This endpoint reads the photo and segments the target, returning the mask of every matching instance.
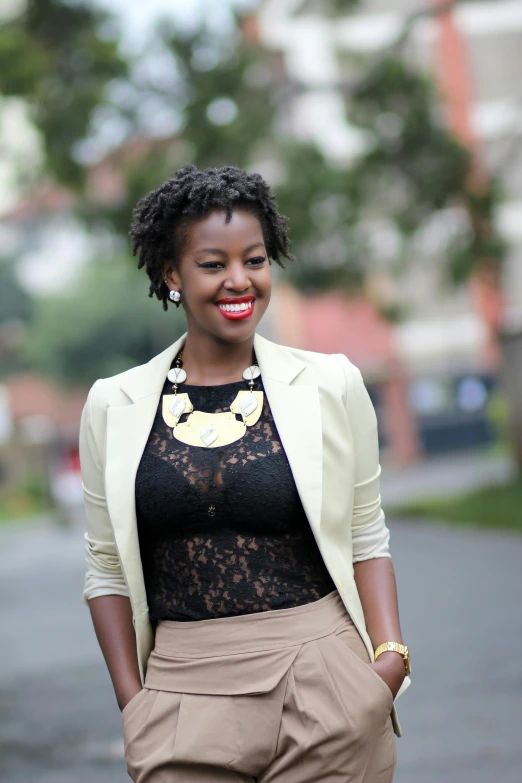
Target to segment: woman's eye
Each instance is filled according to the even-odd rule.
[[[202,264],[198,264],[199,267],[205,269],[216,269],[224,266],[221,262],[209,262]],[[257,258],[248,259],[246,263],[256,266],[261,264],[265,261],[265,257],[255,257]]]

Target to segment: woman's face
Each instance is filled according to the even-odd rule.
[[[271,292],[271,269],[259,220],[247,210],[239,209],[233,211],[230,223],[225,223],[226,213],[220,210],[211,212],[208,216],[188,226],[185,239],[181,247],[176,268],[164,267],[164,276],[170,288],[181,292],[189,329],[201,331],[228,342],[242,342],[254,332],[268,306]]]

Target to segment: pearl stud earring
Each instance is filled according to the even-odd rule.
[[[181,297],[181,293],[179,291],[171,290],[169,293],[169,297],[172,301],[176,303],[180,301]]]

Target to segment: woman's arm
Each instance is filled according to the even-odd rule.
[[[129,598],[118,595],[104,595],[89,600],[89,607],[99,645],[102,651],[113,685],[118,705],[121,711],[134,695],[142,689],[138,663],[135,633],[132,618],[132,611]]]
[[[376,414],[359,369],[349,361],[345,355],[340,354],[346,381],[346,393],[345,404],[352,431],[354,447],[354,494],[352,520],[352,532],[354,577],[364,613],[366,626],[374,649],[387,640],[402,643],[398,607],[397,590],[393,565],[389,551],[389,530],[386,526],[384,513],[381,507],[379,450]],[[405,666],[402,656],[398,652],[388,651],[381,654],[376,662],[370,664],[386,682],[395,697],[405,677]]]
[[[97,381],[90,389],[81,417],[79,443],[83,490],[87,529],[85,536],[86,544],[86,571],[83,595],[84,602],[89,606],[97,638],[107,665],[120,709],[142,688],[141,683],[131,605],[129,593],[123,574],[105,498],[104,468],[100,455],[103,451],[106,416],[103,405],[99,399],[101,382]]]
[[[354,575],[366,622],[366,627],[374,649],[387,640],[403,643],[399,618],[396,583],[392,560],[386,557],[364,560],[354,563]],[[405,677],[405,665],[401,654],[393,651],[386,651],[371,665],[388,685],[395,697]]]

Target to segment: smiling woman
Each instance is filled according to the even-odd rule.
[[[183,239],[178,244],[178,256],[175,264],[166,261],[163,270],[164,278],[169,288],[179,291],[184,306],[191,335],[196,335],[202,328],[205,332],[217,330],[216,337],[225,326],[222,315],[226,321],[249,320],[249,328],[257,324],[268,306],[271,292],[271,276],[270,263],[260,222],[254,214],[240,204],[234,208],[229,220],[225,211],[216,210],[185,228],[177,228],[178,233],[183,233]],[[211,237],[218,246],[206,248]],[[242,334],[236,329],[233,333],[238,339]],[[206,260],[218,257],[219,261]],[[216,310],[219,314],[216,320]]]
[[[138,268],[145,267],[151,280],[149,296],[157,295],[167,310],[168,292],[163,269],[165,262],[176,265],[184,251],[186,256],[188,240],[193,265],[202,265],[205,269],[218,269],[229,254],[229,248],[223,247],[221,242],[207,242],[219,237],[214,232],[218,224],[222,226],[219,236],[228,240],[226,228],[238,210],[249,212],[252,218],[236,236],[236,242],[245,237],[256,238],[253,243],[248,241],[246,246],[233,248],[243,258],[257,249],[262,251],[262,257],[275,260],[280,266],[284,266],[282,259],[295,260],[289,249],[289,241],[286,218],[278,213],[274,197],[269,186],[259,174],[247,172],[232,166],[225,166],[219,169],[211,168],[201,172],[192,164],[187,164],[158,188],[139,202],[134,212],[130,234],[134,241],[133,252],[139,254]],[[190,226],[197,228],[197,237],[190,236]],[[204,218],[208,219],[205,227],[196,225]],[[214,260],[203,261],[202,256],[214,256]],[[220,221],[215,211],[222,213]]]
[[[149,363],[93,384],[82,417],[80,448],[87,520],[87,570],[84,592],[121,709],[127,768],[135,783],[158,783],[163,780],[311,783],[320,779],[362,783],[391,783],[396,761],[394,734],[401,735],[394,700],[409,685],[407,648],[402,645],[394,574],[388,549],[389,533],[380,504],[377,426],[375,412],[358,369],[343,354],[329,355],[280,346],[255,332],[271,298],[271,261],[291,260],[286,218],[278,213],[272,192],[261,176],[229,166],[201,171],[188,164],[136,205],[131,230],[135,251],[150,280],[149,296],[184,307],[188,330]]]
[[[156,296],[167,310],[169,300],[185,309],[188,330],[185,352],[185,368],[196,384],[209,385],[223,381],[251,362],[253,333],[269,304],[271,292],[271,260],[284,267],[283,259],[295,260],[290,251],[286,218],[278,213],[274,197],[269,186],[259,174],[228,166],[200,171],[192,164],[187,164],[157,189],[140,201],[135,209],[130,233],[134,241],[133,252],[139,256],[138,268],[145,267],[150,280],[149,296]]]

